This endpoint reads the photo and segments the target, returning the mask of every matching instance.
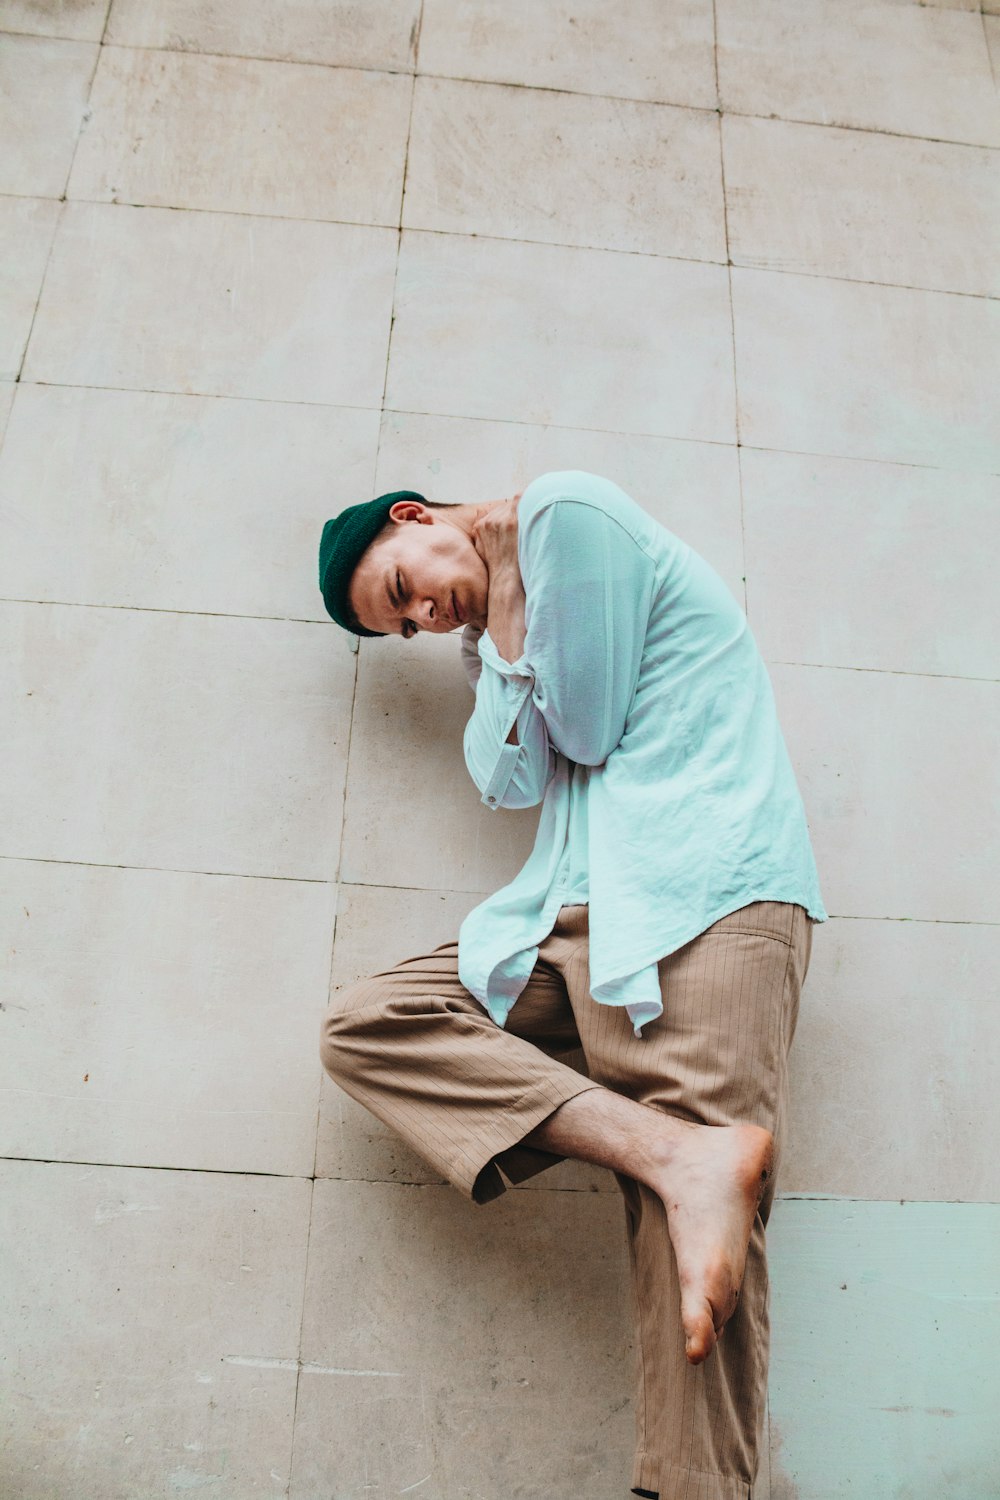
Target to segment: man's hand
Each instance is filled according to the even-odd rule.
[[[514,571],[520,580],[518,556],[518,532],[517,511],[520,493],[511,499],[493,504],[475,525],[472,535],[473,544],[486,565],[492,587],[495,575],[508,571]]]
[[[518,558],[518,495],[512,499],[492,506],[476,524],[471,538],[488,571],[487,630],[500,656],[509,663],[513,663],[522,655],[525,641],[525,596]],[[508,743],[517,743],[515,725],[508,736]]]

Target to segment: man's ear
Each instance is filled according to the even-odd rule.
[[[388,514],[390,520],[398,524],[415,520],[420,524],[429,524],[433,520],[431,511],[419,502],[411,500],[402,500],[395,503],[390,509]]]

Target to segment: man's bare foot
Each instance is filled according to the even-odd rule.
[[[675,1120],[669,1147],[662,1168],[655,1172],[650,1183],[666,1205],[668,1227],[677,1262],[681,1289],[681,1316],[686,1338],[686,1358],[694,1365],[706,1360],[738,1302],[751,1226],[773,1165],[773,1137],[769,1131],[753,1125],[703,1126]]]
[[[688,1361],[696,1365],[708,1357],[737,1303],[752,1224],[773,1164],[773,1138],[770,1132],[754,1125],[706,1126],[683,1121],[652,1105],[636,1102],[597,1084],[568,1099],[524,1138],[526,1145],[604,1166],[648,1185],[664,1202],[681,1285],[681,1313]]]

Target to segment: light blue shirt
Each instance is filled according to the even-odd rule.
[[[656,963],[732,911],[759,899],[802,904],[815,922],[825,920],[804,809],[778,722],[771,685],[744,614],[718,576],[691,548],[658,524],[613,483],[585,472],[544,474],[524,491],[518,509],[518,553],[526,600],[524,653],[512,664],[501,659],[488,632],[464,631],[462,655],[477,695],[464,740],[466,762],[488,808],[543,806],[532,854],[515,880],[471,911],[460,930],[458,974],[501,1027],[532,973],[540,942],[552,931],[561,905],[589,903],[590,988],[595,1002],[626,1007],[636,1033],[663,1011]],[[505,743],[515,722],[518,743]]]

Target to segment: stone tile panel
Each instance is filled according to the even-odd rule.
[[[419,69],[423,73],[710,108],[716,108],[713,17],[710,0],[676,0],[668,8],[654,0],[622,0],[611,12],[601,0],[552,0],[543,7],[526,0],[425,0],[420,41]]]
[[[0,1076],[7,1098],[0,1127],[0,1153],[14,1157],[307,1176],[312,1174],[318,1090],[314,1016],[326,993],[335,902],[334,888],[320,884],[1,860],[0,932],[7,957],[3,1005],[6,1041],[0,1055]]]
[[[330,633],[313,624],[9,603],[1,608],[3,693],[10,708],[2,752],[0,815],[8,854],[41,859],[327,881],[336,875],[354,657],[331,650]]]
[[[725,442],[734,440],[731,330],[728,275],[723,266],[571,248],[406,232],[402,238],[386,403],[393,410],[494,419]]]
[[[373,1480],[394,1493],[416,1484],[443,1500],[570,1493],[598,1500],[627,1488],[632,1446],[630,1321],[623,1211],[612,1195],[513,1193],[482,1210],[467,1204],[449,1188],[318,1181],[312,1225],[302,1341],[302,1371],[290,1496],[306,1500],[336,1473],[346,1494]],[[310,1363],[345,1374],[306,1377]]]
[[[165,48],[213,54],[230,54],[371,69],[412,70],[421,0],[343,0],[298,0],[278,7],[268,0],[146,0],[112,0],[106,40],[130,46]]]
[[[839,0],[833,7],[822,0],[760,0],[750,7],[741,0],[717,0],[719,86],[723,111],[991,146],[1000,144],[1000,110],[994,90],[980,16],[942,8],[884,0]]]
[[[328,649],[338,656],[349,642],[329,621],[318,586],[316,561],[322,525],[326,517],[372,493],[379,413],[306,405],[21,384],[0,463],[0,509],[7,541],[0,559],[0,592],[12,598],[317,620],[330,626]],[[72,547],[53,546],[53,536],[73,536]]]
[[[732,275],[740,434],[748,446],[992,473],[1000,471],[1000,426],[996,419],[995,391],[1000,387],[1000,303],[980,298],[734,268]]]
[[[843,1500],[856,1495],[948,1494],[950,1500],[977,1500],[996,1492],[1000,1481],[990,1391],[1000,1313],[996,1295],[996,1246],[1000,1223],[1000,1207],[987,1205],[833,1201],[778,1203],[768,1233],[772,1273],[772,1343],[770,1425],[773,1500]]]
[[[90,85],[98,55],[97,45],[85,42],[0,33],[0,139],[5,143],[0,159],[0,193],[58,198],[63,194],[84,115]]]
[[[53,252],[25,366],[25,378],[45,382],[378,408],[381,399],[391,312],[397,233],[386,229],[102,204],[68,203]]]
[[[4,0],[0,18],[3,30],[14,33],[99,42],[102,36],[109,0]]]
[[[383,225],[398,225],[412,81],[386,73],[105,46],[91,95],[91,117],[76,157],[68,191],[71,198]]]
[[[712,112],[546,91],[424,78],[416,83],[403,221],[407,227],[725,262],[726,246],[717,115]]]
[[[1000,272],[995,251],[1000,234],[1000,174],[995,151],[864,132],[727,115],[722,119],[729,239],[734,264],[989,296],[1000,294]]]
[[[813,952],[792,1055],[789,1143],[782,1165],[780,1187],[783,1192],[832,1193],[854,1197],[994,1201],[1000,1200],[1000,1175],[995,1144],[999,1115],[991,1060],[995,1055],[995,977],[1000,959],[1000,926],[987,924],[836,919],[814,930]]]
[[[774,666],[770,668],[781,722],[807,810],[826,908],[832,915],[953,922],[996,922],[994,854],[983,823],[1000,796],[996,759],[983,751],[1000,737],[1000,684],[859,670]]]
[[[178,1492],[198,1489],[278,1500],[286,1494],[295,1401],[298,1336],[309,1217],[310,1183],[298,1180],[10,1161],[0,1165],[8,1214],[4,1251],[8,1289],[3,1306],[5,1360],[0,1380],[6,1421],[5,1480],[19,1500],[52,1500],[53,1495],[100,1495],[103,1500],[175,1500]]]
[[[880,670],[1000,678],[1000,605],[993,563],[1000,545],[1000,476],[743,449],[741,459],[750,621],[758,642],[768,659]]]

